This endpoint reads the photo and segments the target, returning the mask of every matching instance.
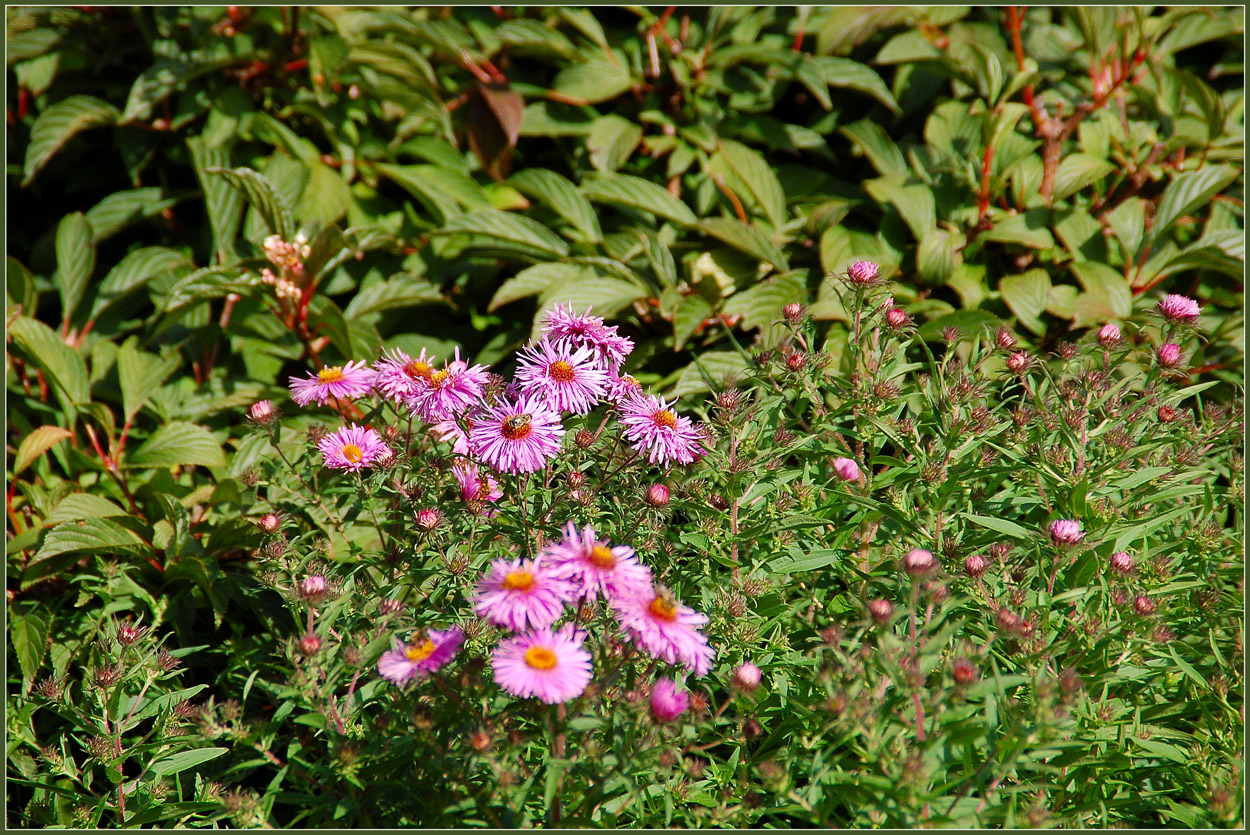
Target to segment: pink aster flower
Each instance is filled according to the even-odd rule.
[[[387,453],[392,452],[389,447],[372,428],[351,425],[323,438],[318,445],[323,454],[323,465],[331,468],[358,471],[371,466]]]
[[[362,396],[368,393],[373,385],[374,373],[364,362],[349,362],[341,366],[328,366],[305,379],[289,378],[292,397],[299,405],[306,406],[315,400],[321,406],[330,398],[346,398]]]
[[[419,636],[408,645],[396,639],[393,649],[383,654],[378,663],[378,672],[384,678],[400,685],[425,676],[443,666],[455,657],[463,643],[464,635],[460,627],[453,627],[447,630],[431,630],[426,637]]]
[[[620,374],[616,371],[610,371],[607,379],[605,395],[609,401],[618,404],[628,400],[635,395],[642,395],[642,387],[636,378],[628,374]]]
[[[412,358],[403,351],[396,349],[386,354],[374,366],[375,373],[374,386],[381,394],[395,402],[408,403],[426,391],[435,369],[432,360],[423,348],[418,357]]]
[[[579,532],[575,524],[571,521],[565,526],[563,539],[546,545],[542,552],[542,559],[553,575],[574,583],[576,597],[593,597],[598,594],[610,597],[634,591],[650,592],[651,588],[651,571],[639,562],[633,549],[625,545],[610,546],[606,540],[596,540],[593,527],[587,526]]]
[[[536,395],[521,395],[514,398],[505,397],[475,415],[469,435],[470,447],[476,456],[497,470],[508,473],[528,473],[540,470],[559,453],[564,429],[557,414]]]
[[[462,460],[452,465],[451,470],[460,487],[462,499],[468,503],[483,503],[494,502],[502,497],[502,492],[495,481],[487,474],[479,470],[477,466],[468,461]]]
[[[857,464],[853,459],[842,457],[834,459],[833,466],[838,476],[845,481],[857,481],[861,475]]]
[[[1073,545],[1079,543],[1085,536],[1078,521],[1059,519],[1051,522],[1048,527],[1048,531],[1053,542],[1058,545]]]
[[[573,599],[573,586],[567,581],[552,574],[540,561],[520,559],[512,562],[500,559],[492,562],[491,568],[479,583],[475,611],[493,624],[519,632],[529,628],[549,627],[563,615],[566,603]]]
[[[1163,296],[1156,308],[1157,313],[1172,322],[1184,324],[1191,324],[1198,319],[1201,309],[1197,302],[1183,295],[1169,294]]]
[[[681,664],[691,669],[698,676],[706,675],[710,670],[715,653],[698,628],[708,622],[708,617],[681,604],[666,587],[657,586],[614,596],[611,603],[621,626],[650,654],[671,664]]]
[[[468,364],[460,359],[459,348],[455,348],[455,359],[447,363],[444,368],[432,372],[427,384],[410,402],[415,412],[430,424],[451,419],[481,401],[488,374],[485,366]]]
[[[468,455],[470,452],[469,439],[468,435],[458,422],[454,418],[436,423],[430,427],[430,433],[438,440],[444,442],[451,442],[453,446],[453,453],[459,455]],[[472,423],[471,419],[465,419],[466,423],[471,429]]]
[[[618,368],[632,351],[634,346],[632,340],[618,335],[616,326],[605,326],[603,317],[590,316],[591,306],[580,316],[575,315],[571,302],[566,306],[555,306],[545,314],[543,332],[552,342],[566,342],[575,347],[590,347],[604,368]]]
[[[555,411],[585,415],[605,396],[608,375],[598,364],[590,346],[574,347],[571,342],[558,342],[554,345],[545,336],[538,345],[530,345],[523,349],[518,358],[519,365],[516,376],[521,392],[539,394]]]
[[[621,421],[625,437],[637,449],[648,451],[650,462],[668,464],[674,461],[681,464],[692,464],[704,451],[700,443],[701,438],[689,419],[679,415],[661,397],[636,395],[621,404]]]
[[[681,716],[689,707],[690,701],[689,694],[682,690],[673,679],[664,678],[656,681],[652,688],[650,704],[650,712],[655,721],[663,723],[670,722]]]
[[[509,693],[522,698],[534,697],[548,704],[556,704],[570,701],[583,693],[592,678],[592,657],[583,647],[584,633],[569,629],[554,632],[549,628],[543,628],[502,641],[493,652],[492,663],[496,683]]]

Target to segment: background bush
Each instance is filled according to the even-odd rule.
[[[64,802],[65,792],[103,795],[73,764],[96,734],[87,714],[53,719],[28,696],[36,684],[120,662],[96,637],[127,612],[154,629],[125,648],[126,682],[109,684],[115,700],[144,688],[166,700],[108,707],[169,724],[181,699],[246,700],[260,636],[286,635],[290,615],[251,566],[264,538],[248,518],[260,511],[253,481],[266,453],[239,415],[316,361],[373,360],[383,347],[448,354],[454,346],[503,371],[551,304],[592,305],[639,344],[626,369],[659,392],[696,397],[752,374],[744,347],[793,348],[790,331],[773,325],[785,304],[803,301],[817,324],[809,348],[846,373],[859,358],[854,319],[833,277],[857,257],[877,261],[924,342],[952,336],[933,362],[975,364],[978,337],[1007,322],[1036,357],[1048,356],[1110,320],[1140,345],[1124,385],[1150,403],[1148,313],[1163,290],[1197,297],[1205,309],[1185,358],[1196,389],[1151,405],[1195,409],[1241,396],[1243,352],[1243,11],[1239,8],[640,9],[380,9],[202,7],[7,10],[10,239],[6,274],[10,723],[10,772],[29,782],[10,795],[9,814],[30,825],[100,821],[106,806]],[[1058,803],[1069,823],[1228,823],[1241,815],[1211,802],[1216,786],[1167,774],[1188,792],[1118,806],[1114,795]],[[204,765],[223,735],[256,752],[258,769],[272,767],[270,740],[217,712],[212,722],[173,736],[157,777]],[[1188,532],[1207,524],[1240,538],[1240,511],[1216,514],[1217,499],[1240,495],[1240,452],[1229,437],[1188,465],[1211,486]],[[264,237],[309,239],[309,291],[282,316],[262,279]],[[824,823],[913,823],[924,802],[881,800],[887,784],[876,777],[867,821],[793,801],[780,818]],[[1167,685],[1225,675],[1230,711],[1241,701],[1240,671],[1210,639],[1221,673],[1172,659]],[[1191,716],[1182,730],[1236,763],[1241,732],[1201,730]],[[220,802],[200,793],[171,807],[171,816],[219,815]],[[1188,583],[1240,572],[1239,549],[1223,545],[1227,569],[1200,564]],[[65,773],[50,784],[42,774],[55,736]],[[1001,806],[992,822],[1016,824],[1026,806]],[[233,812],[291,823],[270,806]],[[1124,762],[1105,755],[1096,774],[1118,774]],[[97,780],[136,778],[115,762]],[[1241,587],[1217,605],[1231,619]],[[159,651],[160,640],[185,664],[179,672]],[[779,544],[758,544],[760,561],[775,558]],[[886,762],[880,738],[863,761]],[[250,768],[234,759],[227,783]],[[795,548],[832,547],[816,537]]]

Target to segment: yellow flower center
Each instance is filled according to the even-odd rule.
[[[557,663],[556,655],[549,649],[544,647],[534,646],[525,651],[525,663],[532,668],[542,670],[549,670],[555,667]]]
[[[479,477],[478,482],[477,491],[475,495],[476,499],[480,501],[490,501],[491,486],[489,480],[485,477]]]
[[[429,377],[429,384],[435,388],[441,387],[449,378],[449,372],[445,370],[438,370],[432,372]]]
[[[673,411],[666,409],[655,413],[652,417],[654,424],[658,427],[662,427],[671,429],[676,427],[677,421],[677,416]]]
[[[601,569],[608,570],[615,568],[616,563],[616,559],[609,548],[602,544],[596,543],[591,552],[589,558],[589,562]]]
[[[403,371],[409,378],[414,380],[419,379],[429,380],[433,371],[432,366],[419,360],[413,360],[403,367]]]
[[[405,657],[409,660],[415,662],[423,661],[432,655],[435,650],[435,645],[428,639],[421,643],[414,643],[405,650]]]
[[[659,619],[671,622],[676,620],[677,616],[677,606],[676,601],[662,596],[657,596],[648,607],[650,613],[655,617]]]
[[[324,367],[318,374],[318,379],[320,383],[325,384],[340,382],[346,378],[340,366]]]
[[[363,457],[363,452],[360,447],[354,444],[345,444],[340,453],[344,459],[353,464],[360,463]]]
[[[509,590],[528,591],[534,587],[536,581],[532,573],[526,570],[517,570],[507,574],[503,583],[503,588]]]
[[[571,364],[563,360],[560,360],[550,365],[548,370],[549,376],[554,380],[561,383],[567,383],[575,380],[575,370]]]

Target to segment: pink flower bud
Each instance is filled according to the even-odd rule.
[[[273,533],[279,530],[281,523],[279,516],[273,513],[269,513],[262,516],[256,523],[262,532],[267,533]]]
[[[1135,568],[1135,561],[1127,552],[1121,551],[1112,554],[1109,559],[1110,566],[1116,573],[1128,575],[1134,572]]]
[[[402,605],[399,600],[387,598],[381,601],[379,607],[382,613],[386,615],[393,614],[399,611]]]
[[[1073,545],[1078,543],[1085,537],[1079,522],[1070,520],[1059,519],[1050,523],[1048,530],[1052,541],[1058,545]]]
[[[791,324],[797,324],[801,321],[806,309],[804,305],[797,303],[792,303],[784,306],[782,311],[785,321]]]
[[[888,326],[894,329],[899,329],[908,324],[910,317],[902,308],[896,307],[888,309],[885,315],[885,319]]]
[[[860,475],[860,471],[856,462],[852,459],[844,457],[839,457],[834,460],[833,465],[835,470],[839,477],[845,481],[858,481]]]
[[[925,575],[934,569],[938,563],[931,552],[923,549],[913,549],[904,557],[904,569],[909,575],[916,576]]]
[[[1198,319],[1201,309],[1197,302],[1183,295],[1169,294],[1164,296],[1155,309],[1159,314],[1170,321],[1183,324],[1191,324]]]
[[[752,663],[746,662],[737,668],[734,672],[734,684],[740,689],[745,692],[750,692],[756,689],[760,685],[762,673],[759,667]]]
[[[262,400],[253,404],[249,410],[248,416],[251,421],[260,425],[266,425],[272,422],[277,416],[277,411],[270,400]]]
[[[1175,343],[1165,343],[1157,349],[1156,355],[1158,362],[1161,367],[1170,369],[1179,366],[1182,360],[1182,355],[1180,346]]]
[[[876,263],[866,260],[858,260],[849,265],[847,276],[852,283],[863,286],[872,286],[878,282],[879,268]]]
[[[952,664],[952,675],[957,685],[963,686],[973,682],[978,676],[978,672],[977,668],[970,660],[963,658],[958,658]]]
[[[416,525],[419,530],[426,532],[432,531],[438,527],[442,520],[442,515],[438,509],[434,508],[426,508],[417,512],[416,517]]]
[[[326,577],[320,574],[305,577],[298,585],[298,592],[301,597],[307,600],[314,600],[324,596],[327,591],[328,585]]]
[[[670,501],[670,491],[665,485],[656,483],[650,486],[647,491],[645,500],[648,505],[654,508],[662,508],[668,505]]]
[[[1138,594],[1134,601],[1134,609],[1138,615],[1145,616],[1153,614],[1156,610],[1156,604],[1146,594]]]
[[[686,692],[679,689],[677,683],[670,679],[658,679],[652,689],[650,708],[651,716],[658,722],[669,722],[679,718],[690,706],[690,697]]]
[[[1018,340],[1012,333],[1005,328],[999,328],[995,337],[995,342],[998,348],[1005,351],[1012,351],[1018,346]]]
[[[972,555],[965,560],[964,567],[966,573],[972,578],[977,579],[983,576],[988,571],[988,562],[983,556],[977,555]]]
[[[1010,355],[1006,363],[1009,370],[1013,373],[1020,374],[1028,368],[1030,360],[1028,353],[1023,351],[1019,351]]]
[[[887,622],[892,616],[894,609],[893,605],[887,600],[883,599],[876,599],[868,602],[868,611],[873,621],[879,624]]]
[[[318,652],[322,646],[322,641],[316,634],[308,633],[303,636],[299,639],[298,646],[299,651],[305,655],[312,655]]]
[[[1122,339],[1121,332],[1118,326],[1113,323],[1107,323],[1100,328],[1097,334],[1098,342],[1105,348],[1111,348],[1120,343]]]

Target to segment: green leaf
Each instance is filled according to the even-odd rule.
[[[571,304],[573,309],[580,312],[591,306],[595,315],[610,317],[645,294],[637,285],[619,279],[604,277],[593,277],[586,280],[561,284],[543,292],[540,315],[555,306]]]
[[[10,254],[6,259],[6,293],[12,304],[21,306],[19,312],[34,313],[37,307],[39,291],[34,277],[26,267]]]
[[[485,237],[494,245],[506,250],[514,250],[529,254],[536,252],[542,255],[566,256],[569,252],[568,245],[547,229],[529,218],[494,210],[479,210],[453,218],[432,234],[464,234]]]
[[[996,222],[994,227],[981,234],[980,239],[1041,249],[1052,248],[1055,244],[1054,239],[1046,225],[1049,213],[1044,211],[1031,210],[1022,214],[1010,215]]]
[[[1141,198],[1131,197],[1104,216],[1129,259],[1135,259],[1145,236],[1145,207],[1146,201]]]
[[[1086,290],[1078,296],[1074,305],[1074,324],[1080,328],[1113,319],[1123,319],[1130,315],[1132,308],[1132,293],[1124,278],[1109,266],[1095,261],[1071,262],[1070,267]]]
[[[339,173],[324,163],[319,161],[309,166],[309,179],[300,203],[300,216],[305,223],[326,226],[334,224],[347,215],[351,205],[351,194],[347,184]]]
[[[705,319],[713,315],[713,308],[705,298],[696,292],[682,298],[674,314],[674,351],[680,351]]]
[[[208,173],[208,168],[219,169],[229,167],[229,154],[223,149],[208,149],[200,137],[188,137],[187,143],[191,153],[198,180],[202,188],[213,235],[214,249],[218,263],[227,263],[232,260],[234,243],[243,214],[244,196],[221,177]]]
[[[964,517],[978,525],[1008,536],[1019,541],[1026,541],[1034,537],[1029,530],[1013,522],[1003,519],[972,514],[964,513]]]
[[[53,510],[43,521],[45,527],[52,527],[67,522],[89,519],[116,517],[128,515],[127,511],[111,500],[93,493],[71,493],[59,502]]]
[[[649,212],[658,216],[686,225],[694,224],[698,220],[688,206],[662,187],[650,181],[629,175],[615,174],[597,177],[582,183],[579,191],[591,201],[622,205]]]
[[[801,60],[794,68],[795,78],[802,83],[825,111],[832,110],[832,100],[829,93],[828,84],[823,73],[809,61]]]
[[[135,80],[130,91],[125,108],[120,119],[121,123],[129,123],[150,118],[153,105],[165,99],[176,90],[189,74],[189,67],[184,63],[166,58],[158,58],[155,64],[142,72]]]
[[[10,326],[10,333],[14,340],[42,370],[68,405],[87,403],[90,398],[87,369],[82,357],[65,343],[58,335],[41,322],[23,316],[17,318]]]
[[[349,320],[365,318],[388,310],[401,309],[428,304],[446,304],[447,300],[436,286],[423,278],[400,274],[387,280],[374,282],[355,294],[343,312],[344,317]]]
[[[550,170],[539,168],[527,168],[513,175],[507,183],[528,196],[545,202],[558,214],[572,225],[588,242],[597,243],[602,239],[600,224],[594,209],[584,195],[566,178]]]
[[[118,349],[117,360],[118,377],[122,393],[125,418],[128,424],[142,408],[170,374],[177,370],[180,363],[177,355],[171,355],[167,361],[139,350],[137,337],[131,337]]]
[[[807,292],[804,279],[800,275],[791,274],[772,278],[730,297],[723,307],[723,313],[727,315],[738,315],[742,317],[740,325],[744,330],[760,329],[762,347],[773,347],[785,333],[785,328],[776,327],[782,318],[782,309],[785,305],[806,300]]]
[[[183,253],[162,247],[145,247],[132,252],[111,270],[101,283],[89,317],[93,320],[128,293],[153,280],[180,274],[184,270],[194,267]]]
[[[767,217],[774,227],[781,227],[787,219],[785,195],[779,180],[764,157],[756,151],[740,143],[726,139],[718,139],[718,146],[721,153],[732,169],[748,188]]]
[[[216,167],[205,168],[205,173],[219,176],[240,192],[261,216],[270,232],[279,236],[285,241],[291,241],[295,234],[295,222],[292,212],[285,199],[270,180],[255,170],[248,168],[239,168],[235,169]],[[335,218],[327,223],[331,223],[339,217]]]
[[[632,88],[634,83],[627,68],[621,65],[600,59],[595,59],[585,63],[564,68],[556,75],[551,88],[564,96],[590,104],[603,102],[613,99]]]
[[[683,370],[671,394],[675,397],[707,393],[713,386],[720,388],[728,379],[741,380],[746,376],[748,361],[741,353],[735,352],[709,352],[698,355],[693,362]]]
[[[229,749],[222,747],[212,747],[185,751],[163,758],[152,763],[148,768],[155,776],[168,776],[178,774],[189,769],[218,758],[228,753]]]
[[[64,553],[110,551],[140,552],[147,549],[134,533],[122,525],[100,518],[89,518],[59,524],[47,533],[42,546],[31,562],[39,562]]]
[[[1040,317],[1050,304],[1051,280],[1046,270],[1038,268],[1030,270],[1020,275],[1006,276],[1000,280],[999,289],[1004,301],[1023,326],[1038,336],[1045,334],[1046,326]]]
[[[775,267],[783,271],[790,269],[788,262],[778,247],[757,227],[746,225],[735,219],[723,218],[713,218],[697,222],[695,226],[698,230]]]
[[[115,124],[119,115],[117,108],[101,99],[84,95],[74,95],[57,102],[39,115],[31,129],[29,145],[27,146],[22,187],[26,186],[56,152],[77,133],[93,127]]]
[[[378,171],[397,183],[429,208],[441,224],[462,213],[461,206],[470,209],[493,209],[488,196],[482,188],[465,173],[448,167],[432,165],[411,165],[403,166],[381,163],[376,166]]]
[[[862,120],[840,128],[839,132],[848,138],[860,152],[867,156],[870,162],[881,176],[897,175],[904,176],[908,175],[908,168],[902,154],[893,141],[881,126],[874,122],[866,120]]]
[[[614,172],[622,166],[634,152],[643,136],[642,128],[635,123],[616,115],[607,115],[596,120],[592,123],[586,142],[592,167],[602,172]]]
[[[20,443],[17,451],[12,474],[15,477],[24,471],[53,446],[73,436],[73,432],[58,426],[41,426],[32,430]]]
[[[522,270],[515,276],[505,281],[497,290],[488,307],[488,312],[494,312],[499,308],[514,301],[543,293],[549,289],[567,283],[587,280],[595,276],[594,270],[580,265],[554,262],[535,265]]]
[[[1207,165],[1197,170],[1181,174],[1168,185],[1155,213],[1151,236],[1153,242],[1160,242],[1177,220],[1208,204],[1212,198],[1234,182],[1239,175],[1239,170],[1233,166]]]
[[[916,255],[917,269],[922,279],[932,285],[943,285],[963,266],[962,249],[966,241],[962,234],[939,228],[934,228],[925,234],[919,245]]]
[[[23,682],[23,693],[29,692],[30,687],[41,666],[46,653],[50,634],[51,616],[42,606],[19,614],[12,614],[10,620],[10,637],[22,672]]]
[[[63,218],[57,228],[55,243],[57,269],[53,277],[53,283],[57,286],[62,302],[62,322],[70,322],[85,293],[92,273],[95,267],[96,254],[91,227],[81,212],[75,212]]]
[[[808,60],[816,67],[826,85],[857,90],[868,94],[884,105],[895,115],[901,115],[902,111],[880,75],[864,64],[844,58],[834,57],[816,57]]]
[[[163,189],[151,187],[117,192],[106,197],[85,213],[85,217],[92,229],[93,243],[98,244],[115,234],[130,223],[141,218],[154,216],[177,203],[175,198],[166,198]]]
[[[1074,153],[1064,157],[1055,174],[1053,194],[1056,199],[1064,199],[1102,179],[1116,170],[1115,166],[1103,159],[1082,153]]]
[[[221,446],[208,430],[200,426],[174,420],[158,429],[133,453],[126,458],[126,465],[130,467],[170,467],[183,465],[224,466],[226,462]]]
[[[868,194],[875,200],[882,203],[888,202],[896,208],[917,241],[921,241],[931,232],[936,229],[936,205],[932,189],[922,183],[914,182],[906,183],[902,177],[888,176],[865,181],[863,185]]]

